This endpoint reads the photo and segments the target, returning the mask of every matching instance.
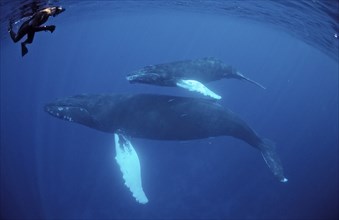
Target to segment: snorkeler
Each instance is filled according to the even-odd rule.
[[[38,11],[31,16],[33,17],[30,18],[22,24],[17,33],[15,33],[12,29],[13,22],[10,22],[8,31],[9,31],[11,37],[14,42],[15,43],[22,39],[25,35],[27,35],[27,39],[23,42],[21,44],[22,56],[23,56],[28,53],[28,48],[27,50],[26,44],[31,44],[33,41],[33,37],[34,39],[35,32],[45,31],[49,31],[52,33],[55,29],[55,25],[45,26],[40,26],[43,24],[48,20],[49,16],[53,16],[54,17],[59,14],[66,10],[60,6],[56,6],[58,7],[48,7]]]

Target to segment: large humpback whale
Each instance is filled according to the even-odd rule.
[[[237,79],[250,82],[264,89],[266,88],[254,81],[246,77],[234,68],[231,66],[226,64],[220,60],[212,57],[199,59],[179,61],[155,65],[148,66],[128,74],[126,78],[130,83],[141,83],[173,87],[181,87],[189,90],[198,92],[215,99],[220,99],[221,97],[207,88],[204,84],[213,81],[219,80],[224,78]]]
[[[242,140],[260,151],[266,163],[276,177],[282,182],[288,181],[284,176],[282,166],[273,144],[269,141],[258,136],[255,131],[248,126],[246,122],[231,111],[212,100],[198,98],[194,98],[148,94],[127,95],[115,94],[83,94],[57,100],[45,105],[45,111],[58,118],[84,125],[97,130],[115,134],[115,140],[117,155],[116,159],[119,164],[125,180],[125,184],[129,187],[137,201],[145,204],[148,200],[144,193],[141,185],[140,166],[138,157],[128,137],[132,137],[159,140],[184,140],[201,139],[210,137],[225,136],[231,136]]]

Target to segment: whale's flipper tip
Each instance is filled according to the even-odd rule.
[[[275,146],[275,144],[271,141],[267,139],[263,139],[261,144],[259,144],[259,148],[261,151],[261,153],[266,163],[275,176],[279,179],[280,182],[285,183],[289,180],[284,176],[282,164],[280,160],[280,158],[276,151]]]
[[[266,87],[265,87],[259,83],[253,80],[252,80],[249,78],[245,76],[241,73],[237,71],[235,75],[237,76],[234,78],[238,78],[238,79],[246,81],[251,83],[261,88],[266,90]]]
[[[216,99],[218,100],[222,98],[221,96],[215,93],[209,89],[204,85],[198,81],[194,80],[181,80],[176,83],[176,85],[179,87],[186,89],[190,91],[194,91],[202,94],[211,98]]]
[[[283,183],[289,182],[288,181],[288,179],[286,178],[284,178],[279,181]]]
[[[123,175],[123,178],[125,182],[125,185],[129,188],[137,202],[144,204],[148,203],[148,199],[143,190],[142,185],[141,175],[140,168],[140,162],[137,154],[135,150],[129,140],[121,134],[114,134],[115,140],[116,156],[115,158],[118,164]]]

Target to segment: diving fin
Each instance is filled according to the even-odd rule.
[[[55,30],[56,26],[54,25],[50,25],[49,27],[48,25],[48,29],[52,34]]]
[[[28,53],[28,50],[24,43],[21,43],[21,45],[22,57]]]
[[[259,148],[261,151],[261,153],[266,163],[275,176],[279,179],[279,181],[284,183],[288,181],[288,179],[284,177],[282,164],[280,158],[276,151],[275,146],[275,144],[271,141],[267,139],[263,139],[261,143],[260,145],[259,143]]]
[[[137,202],[144,204],[148,203],[148,199],[143,191],[142,184],[140,168],[140,162],[137,154],[130,141],[126,137],[121,134],[114,133],[115,140],[116,156],[115,158],[118,164],[123,175],[124,180],[126,185],[132,193]]]
[[[244,75],[237,71],[235,75],[237,76],[233,78],[235,78],[249,82],[263,89],[266,89],[264,86],[259,83],[248,78],[244,76]]]
[[[212,91],[208,89],[208,88],[198,81],[194,80],[181,80],[176,83],[176,85],[179,87],[186,89],[190,91],[193,91],[198,92],[206,96],[208,96],[214,99],[219,99],[223,98]]]

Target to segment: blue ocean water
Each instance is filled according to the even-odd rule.
[[[32,44],[28,46],[29,53],[22,59],[19,44],[13,44],[6,31],[10,15],[19,16],[20,9],[32,1],[15,2],[1,1],[1,27],[0,60],[1,82],[1,186],[1,219],[337,219],[339,207],[338,96],[338,28],[338,1],[257,1],[85,1],[81,3],[77,1],[38,2],[38,4],[62,4],[67,11],[47,22],[56,25],[55,33],[37,33]],[[247,76],[265,85],[267,89],[263,90],[248,83],[226,79],[211,83],[207,86],[223,96],[220,103],[238,114],[259,134],[274,141],[284,166],[285,173],[289,181],[285,184],[278,182],[270,172],[258,151],[240,140],[228,137],[183,142],[132,139],[141,161],[144,189],[149,199],[148,205],[137,204],[124,184],[119,168],[114,159],[115,155],[113,135],[101,132],[76,124],[56,119],[45,113],[43,109],[44,104],[58,98],[83,93],[154,93],[198,97],[202,96],[177,88],[170,88],[128,83],[125,79],[126,74],[147,65],[213,56],[234,66]]]

